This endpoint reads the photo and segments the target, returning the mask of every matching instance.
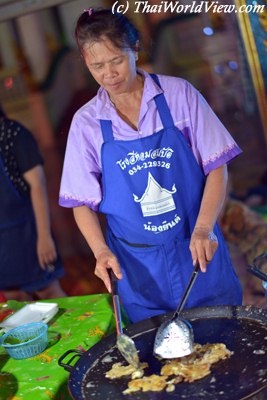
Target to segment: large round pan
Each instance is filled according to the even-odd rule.
[[[111,381],[105,378],[105,374],[115,362],[124,362],[116,347],[116,338],[115,334],[107,337],[84,353],[79,353],[79,358],[74,367],[62,361],[70,354],[78,352],[70,350],[59,359],[59,365],[70,371],[69,384],[69,391],[74,400],[88,399],[99,400],[167,400],[181,399],[186,400],[238,400],[253,399],[262,400],[267,399],[267,310],[251,307],[218,306],[214,307],[193,308],[181,312],[182,317],[190,321],[193,327],[196,342],[201,344],[210,343],[225,343],[228,349],[235,353],[228,359],[220,361],[212,367],[212,374],[198,381],[178,384],[174,392],[139,392],[129,395],[121,394],[127,387],[128,377]],[[161,364],[152,354],[153,347],[156,330],[162,322],[171,317],[173,313],[169,313],[160,316],[151,318],[127,327],[124,331],[133,338],[139,351],[141,361],[147,361],[150,367],[146,370],[146,374],[159,373]]]

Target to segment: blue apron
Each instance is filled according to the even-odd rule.
[[[16,289],[20,289],[31,292],[45,288],[54,280],[63,274],[63,268],[60,258],[54,263],[56,270],[52,273],[42,270],[38,261],[36,249],[37,238],[35,222],[33,211],[30,200],[20,195],[5,172],[1,156],[0,157],[0,290]]]
[[[99,211],[107,215],[107,243],[118,259],[124,278],[119,281],[119,291],[123,305],[130,319],[134,322],[162,313],[176,309],[179,301],[192,272],[192,259],[189,247],[190,239],[198,215],[205,184],[205,178],[189,146],[181,132],[175,126],[163,92],[154,98],[162,123],[163,129],[150,136],[131,140],[114,140],[111,120],[100,120],[103,138],[103,143],[101,151],[102,165],[103,199]],[[214,230],[218,238],[219,247],[205,274],[200,273],[186,303],[186,307],[214,305],[237,305],[242,303],[241,288],[230,260],[226,245],[217,223]],[[152,74],[153,79],[159,84],[158,78]]]

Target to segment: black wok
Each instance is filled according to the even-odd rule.
[[[229,359],[221,361],[212,367],[212,374],[198,381],[178,384],[174,392],[139,392],[129,395],[123,395],[122,391],[127,388],[128,377],[111,381],[105,378],[105,372],[109,370],[114,362],[125,362],[116,347],[116,334],[111,335],[105,338],[86,352],[82,353],[72,350],[65,353],[59,360],[59,365],[70,371],[69,381],[68,385],[71,396],[76,400],[88,399],[101,400],[173,400],[177,399],[192,400],[238,400],[253,399],[262,400],[267,399],[267,310],[252,307],[218,306],[214,307],[204,307],[185,310],[181,313],[182,317],[190,321],[193,327],[196,342],[200,344],[222,342],[234,353]],[[146,371],[146,375],[153,373],[159,373],[161,364],[152,354],[155,335],[159,325],[173,314],[169,313],[145,320],[127,327],[125,331],[130,337],[134,338],[141,360],[148,362],[150,367]],[[70,366],[71,360],[66,363],[62,361],[70,355],[72,360],[77,354],[78,360],[74,366]]]

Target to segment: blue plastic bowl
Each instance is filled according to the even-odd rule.
[[[23,359],[32,357],[44,351],[47,346],[48,342],[47,331],[48,327],[46,323],[40,322],[35,322],[21,325],[10,330],[2,336],[1,340],[1,344],[5,349],[10,356],[15,359]]]

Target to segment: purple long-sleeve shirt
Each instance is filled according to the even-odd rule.
[[[119,116],[109,98],[107,91],[101,87],[96,96],[78,110],[74,115],[70,129],[66,150],[60,190],[59,205],[66,207],[73,207],[86,205],[96,212],[102,199],[101,166],[101,148],[103,140],[99,119],[107,119],[112,121],[113,133],[115,140],[131,140],[148,136],[162,129],[162,123],[153,98],[163,91],[172,115],[174,123],[186,138],[201,169],[206,176],[214,169],[228,162],[241,153],[241,150],[202,96],[190,83],[180,78],[159,75],[159,79],[162,89],[156,84],[149,74],[142,70],[137,70],[145,77],[143,94],[138,125],[138,130],[133,129]]]

